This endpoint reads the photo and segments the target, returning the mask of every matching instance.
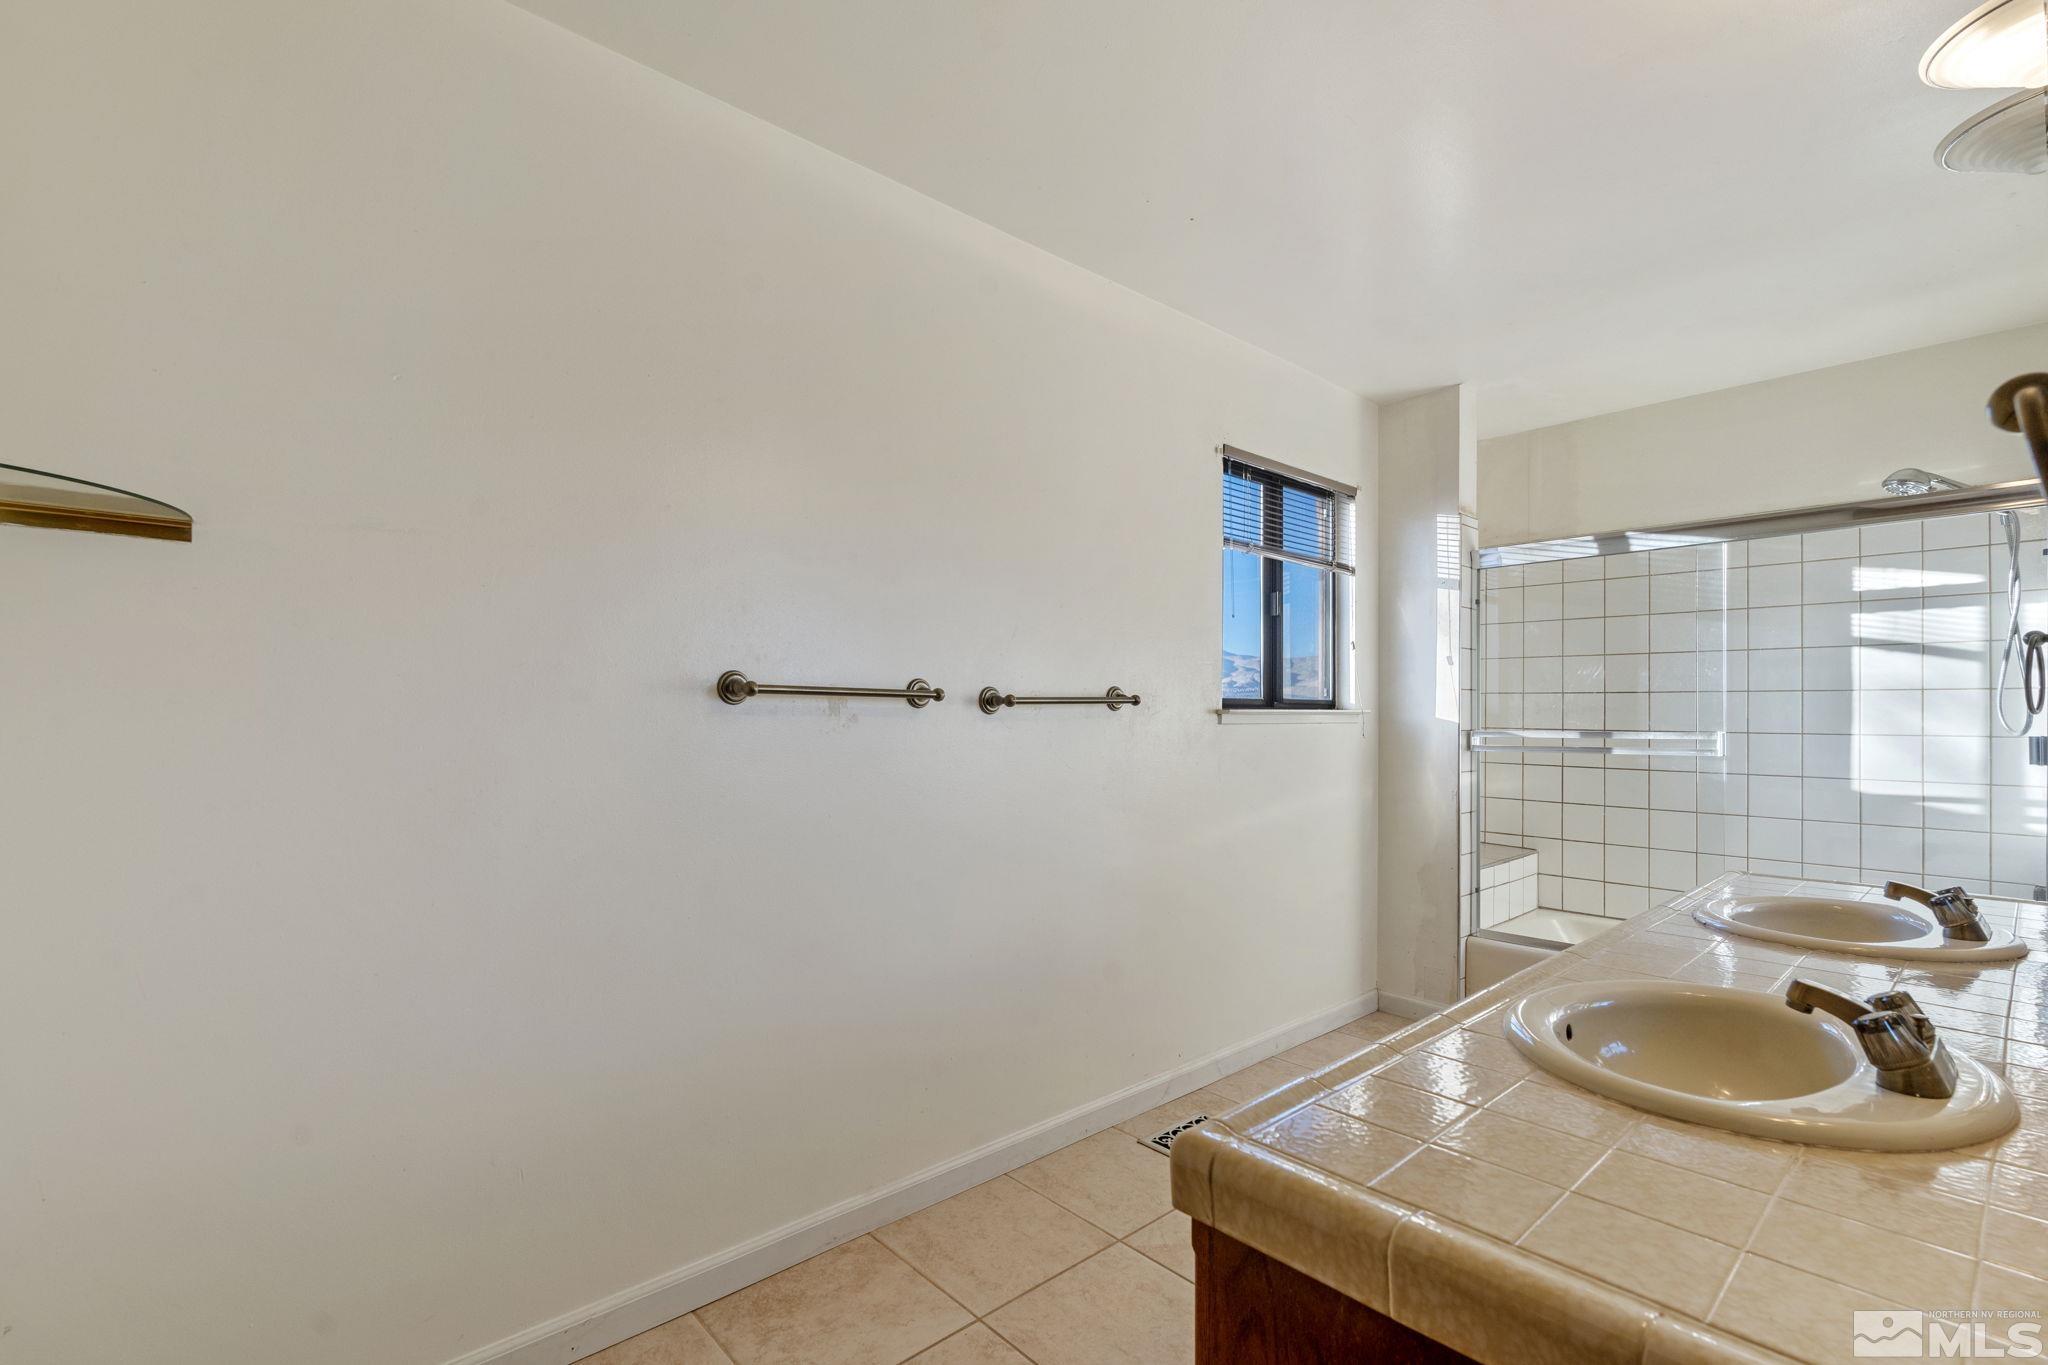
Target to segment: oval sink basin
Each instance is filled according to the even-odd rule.
[[[1904,960],[1997,961],[2026,957],[2029,949],[2010,932],[1993,926],[1989,943],[1949,942],[1934,921],[1916,908],[1890,902],[1799,896],[1744,895],[1725,889],[1692,910],[1699,923],[1733,934],[1788,945]]]
[[[1616,981],[1566,984],[1533,992],[1511,1003],[1502,1031],[1530,1061],[1566,1081],[1636,1108],[1725,1130],[1789,1142],[1884,1151],[1940,1150],[1983,1142],[2010,1130],[2019,1121],[2018,1105],[2003,1080],[1974,1059],[1955,1052],[1957,1091],[1947,1099],[1918,1098],[1880,1089],[1876,1073],[1847,1027],[1821,1012],[1799,1014],[1778,995],[1686,983]]]

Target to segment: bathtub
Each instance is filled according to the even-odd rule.
[[[1616,925],[1618,919],[1561,910],[1538,908],[1475,931],[1465,940],[1465,994],[1470,994],[1486,988],[1525,968]]]

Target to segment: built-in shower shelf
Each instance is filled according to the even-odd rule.
[[[1574,753],[1662,757],[1720,758],[1725,754],[1725,731],[1695,732],[1646,730],[1495,728],[1470,731],[1468,746],[1474,753]]]

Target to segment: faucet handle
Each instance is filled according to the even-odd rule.
[[[1843,1021],[1854,1032],[1883,1089],[1922,1098],[1947,1098],[1953,1096],[1958,1072],[1945,1044],[1936,1036],[1934,1026],[1905,991],[1883,992],[1866,1002],[1803,978],[1796,978],[1787,989],[1785,1004],[1805,1014],[1819,1009]]]
[[[1898,1071],[1927,1063],[1931,1054],[1930,1041],[1923,1038],[1910,1017],[1898,1009],[1878,1009],[1861,1016],[1850,1023],[1873,1066],[1884,1072]]]
[[[1868,1002],[1872,1011],[1895,1011],[1907,1019],[1920,1039],[1931,1047],[1938,1037],[1935,1024],[1906,990],[1893,990],[1871,995]]]
[[[1959,1070],[1945,1043],[1931,1036],[1931,1024],[1923,1033],[1924,1015],[1917,1020],[1900,1010],[1876,1010],[1850,1023],[1877,1074],[1880,1088],[1919,1098],[1944,1100],[1955,1095]]]

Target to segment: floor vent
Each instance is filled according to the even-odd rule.
[[[1179,1135],[1207,1121],[1209,1116],[1205,1114],[1197,1114],[1146,1140],[1146,1144],[1163,1153],[1170,1154],[1172,1144]]]

